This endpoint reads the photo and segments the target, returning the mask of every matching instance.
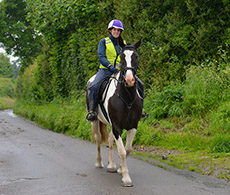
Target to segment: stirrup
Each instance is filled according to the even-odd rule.
[[[97,113],[95,111],[91,111],[87,114],[86,119],[87,121],[92,122],[97,120]]]
[[[147,114],[145,113],[141,113],[141,118],[146,118],[147,116]]]

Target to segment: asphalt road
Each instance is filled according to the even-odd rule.
[[[127,163],[134,187],[121,187],[121,176],[117,173],[109,173],[105,169],[98,169],[94,167],[96,155],[96,145],[89,142],[71,138],[64,135],[40,128],[14,115],[10,109],[5,111],[0,111],[0,195],[97,195],[112,195],[116,194],[121,195],[230,195],[230,184],[212,177],[204,176],[195,173],[177,170],[178,171],[167,171],[131,157],[128,157]],[[107,164],[108,149],[104,146],[102,154],[105,167]],[[119,163],[118,157],[116,158],[117,166]],[[113,156],[118,156],[115,151]]]

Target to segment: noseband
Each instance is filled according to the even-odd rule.
[[[133,74],[135,81],[135,85],[137,80],[136,77],[136,72],[135,68],[131,67],[125,67],[125,68],[122,73],[122,78],[123,78],[121,82],[125,85],[123,86],[127,86],[128,85],[125,79],[126,72],[129,70],[130,70],[134,73]]]
[[[123,77],[129,69],[130,70],[133,72],[134,76],[135,76],[137,71],[136,71],[134,67],[125,67],[123,71]]]

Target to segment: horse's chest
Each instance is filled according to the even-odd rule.
[[[142,110],[141,106],[141,102],[139,98],[134,99],[134,101],[130,104],[129,105],[130,101],[129,102],[125,102],[125,100],[123,100],[117,91],[116,91],[112,97],[110,98],[109,103],[108,110],[110,117],[111,120],[123,129],[127,129],[128,130],[133,128],[137,128],[138,121],[140,120],[141,110]]]

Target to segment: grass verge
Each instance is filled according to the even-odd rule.
[[[155,148],[151,151],[148,149],[144,149],[146,147],[142,147],[144,151],[136,148],[133,153],[135,157],[136,157],[156,166],[158,166],[167,170],[172,166],[180,169],[184,169],[196,172],[200,174],[205,175],[214,176],[218,178],[223,179],[228,182],[230,182],[230,153],[210,153],[205,151],[189,152],[182,153],[178,151],[177,152],[163,149],[161,148]]]
[[[15,99],[8,97],[0,97],[0,110],[8,109],[12,109],[15,102]]]

